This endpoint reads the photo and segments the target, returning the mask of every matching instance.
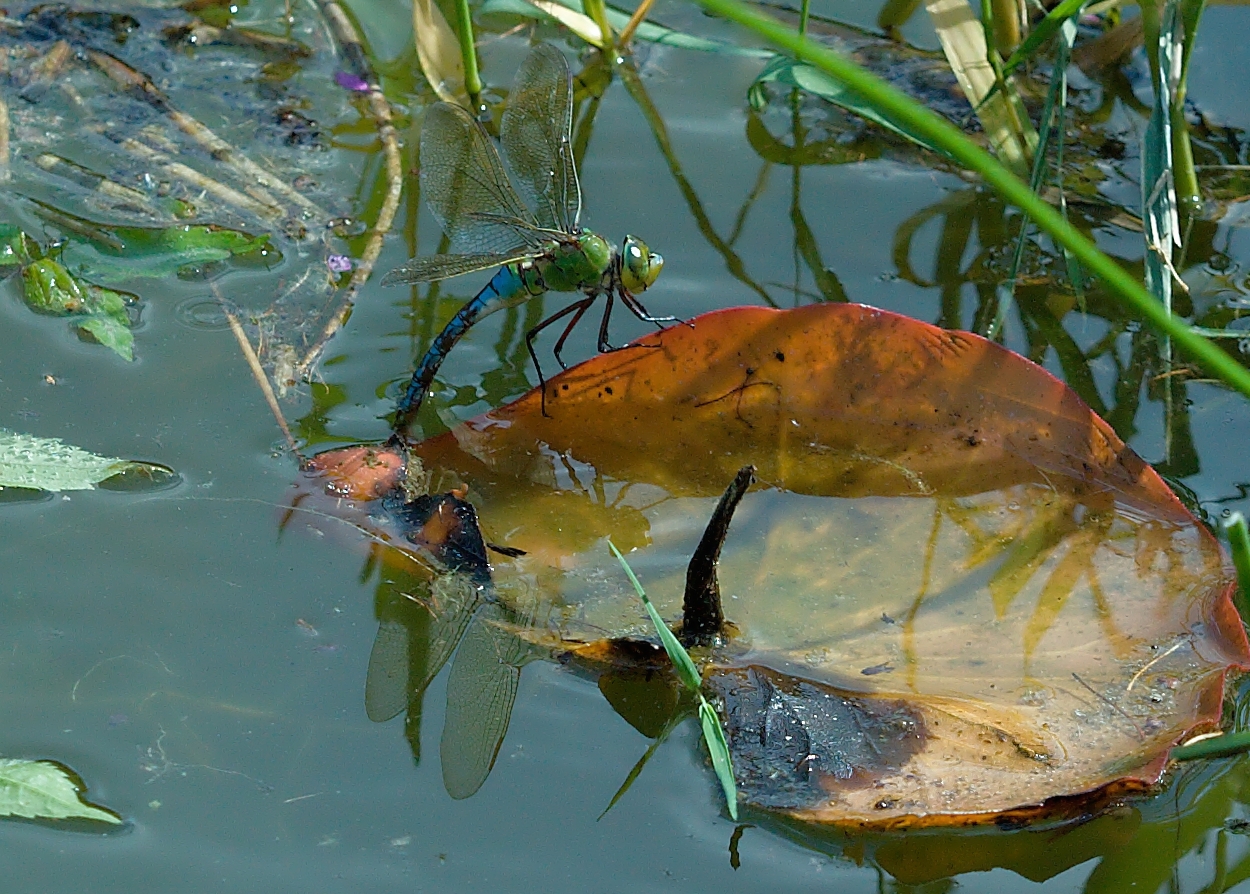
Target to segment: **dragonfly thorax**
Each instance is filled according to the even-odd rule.
[[[575,292],[598,287],[613,264],[613,252],[611,246],[601,237],[589,231],[582,231],[575,238],[556,243],[541,263],[540,271],[543,283],[548,290],[563,292]]]

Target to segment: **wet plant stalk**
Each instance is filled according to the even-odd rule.
[[[386,190],[383,201],[364,247],[357,261],[347,288],[320,334],[298,365],[296,372],[302,379],[316,362],[328,341],[345,323],[351,312],[356,294],[368,279],[380,254],[385,237],[391,230],[402,197],[403,167],[397,131],[394,125],[391,106],[384,95],[361,42],[359,31],[337,2],[330,1],[319,4],[347,62],[367,85],[367,109],[376,126],[384,157]]]
[[[1235,604],[1244,624],[1250,617],[1250,536],[1244,516],[1239,512],[1234,512],[1224,525],[1238,578],[1238,588]]]
[[[607,9],[604,0],[583,0],[583,8],[587,16],[593,20],[599,28],[602,40],[600,47],[611,56],[615,55],[616,40],[607,17]]]
[[[476,107],[482,86],[477,62],[471,11],[467,0],[457,0],[456,8],[458,23],[457,33],[459,40],[464,71],[464,85],[472,104]]]

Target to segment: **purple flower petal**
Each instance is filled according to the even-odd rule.
[[[368,82],[356,74],[343,71],[339,71],[334,74],[334,79],[337,84],[345,89],[357,92],[363,92],[369,90],[369,86]]]
[[[330,255],[327,259],[327,265],[330,271],[337,274],[347,272],[353,269],[353,264],[350,258],[344,255]]]

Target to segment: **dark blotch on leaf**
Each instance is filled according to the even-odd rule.
[[[917,710],[902,700],[871,697],[789,677],[758,666],[713,674],[706,683],[723,701],[739,787],[750,803],[767,808],[799,808],[826,802],[830,793],[863,788],[895,772],[920,751],[928,736],[924,720]]]

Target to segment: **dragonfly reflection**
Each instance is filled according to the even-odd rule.
[[[431,554],[444,569],[432,579],[412,575],[384,575],[379,588],[381,622],[369,660],[365,697],[367,717],[376,722],[385,722],[407,709],[410,742],[419,760],[419,718],[425,690],[455,652],[447,688],[447,705],[440,750],[445,788],[451,797],[463,800],[476,792],[488,776],[505,737],[523,666],[539,654],[509,630],[529,620],[498,602],[483,542],[472,506],[450,494],[422,497],[391,509],[404,515],[410,541]]]

